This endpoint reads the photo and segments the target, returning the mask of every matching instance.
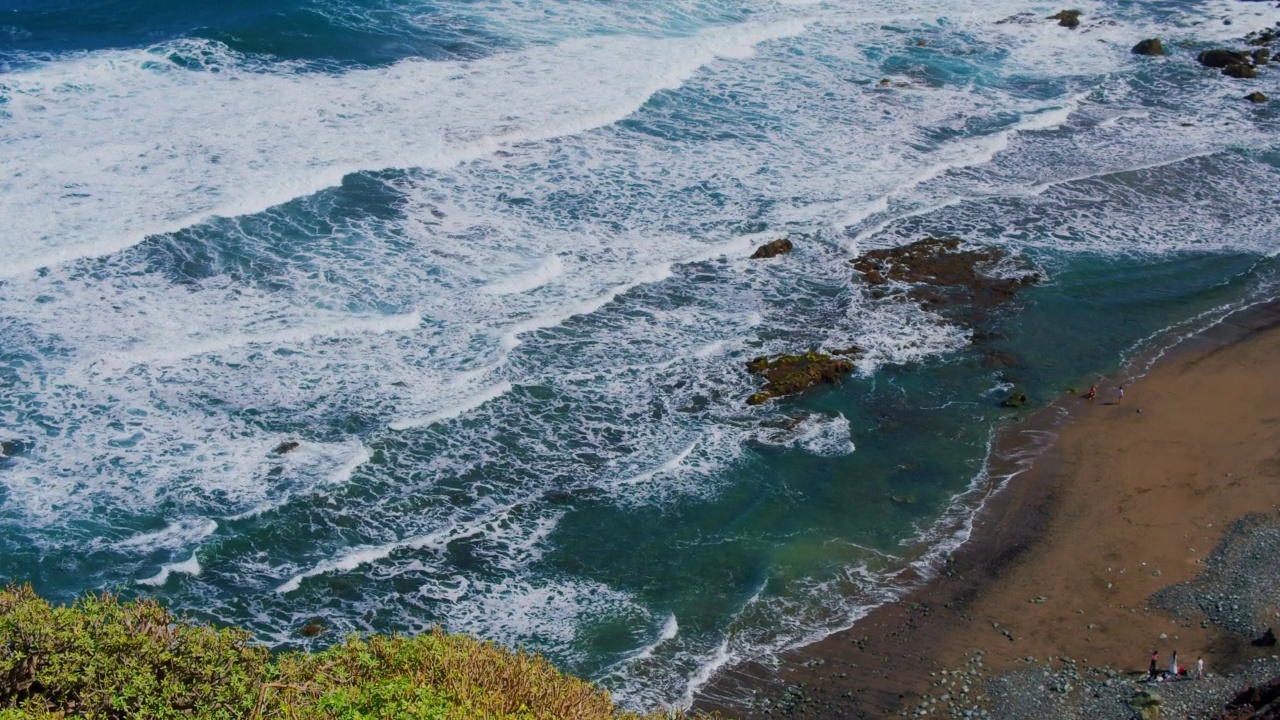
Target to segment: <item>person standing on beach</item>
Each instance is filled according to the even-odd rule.
[[[1119,404],[1122,402],[1124,395],[1124,389],[1123,385],[1119,385],[1116,389],[1117,398],[1116,403]]]
[[[1175,650],[1170,654],[1169,669],[1169,679],[1176,679],[1178,676],[1177,651]]]
[[[1197,679],[1203,679],[1204,675],[1204,661],[1202,657],[1198,657],[1196,663],[1196,667]]]
[[[1157,650],[1153,650],[1151,656],[1149,670],[1149,679],[1153,679],[1157,676],[1159,663]]]

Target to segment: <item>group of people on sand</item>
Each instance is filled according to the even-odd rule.
[[[1180,679],[1187,679],[1192,676],[1187,667],[1179,666],[1177,650],[1175,650],[1170,654],[1167,670],[1161,670],[1158,651],[1153,649],[1148,672],[1148,681],[1170,681]],[[1204,658],[1197,657],[1194,672],[1195,679],[1204,679]]]
[[[1091,386],[1087,393],[1085,394],[1084,398],[1088,400],[1093,400],[1097,395],[1098,390],[1096,384]],[[1124,386],[1119,384],[1116,388],[1116,404],[1120,404],[1124,396]]]

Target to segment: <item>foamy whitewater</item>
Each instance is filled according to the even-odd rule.
[[[245,626],[274,646],[326,644],[351,631],[417,631],[435,625],[537,650],[636,707],[683,706],[721,669],[824,636],[901,591],[908,566],[927,572],[964,538],[987,489],[991,441],[1012,416],[998,402],[1015,385],[1041,404],[1233,309],[1273,295],[1280,236],[1280,124],[1275,107],[1241,100],[1253,88],[1280,97],[1280,68],[1241,82],[1198,67],[1194,53],[1280,21],[1272,2],[1087,2],[1077,31],[1044,19],[1062,7],[1015,0],[760,0],[689,2],[282,0],[224,8],[177,9],[151,0],[99,5],[18,0],[0,18],[0,574],[63,601],[95,587],[155,596],[201,619]],[[1048,277],[982,336],[910,304],[874,300],[853,283],[849,260],[864,251],[943,234],[1006,247]],[[847,382],[755,408],[744,403],[757,386],[743,366],[754,355],[854,346],[867,349]],[[747,260],[755,246],[786,234],[797,251],[773,261]],[[1171,56],[1136,58],[1131,45],[1159,35]],[[297,631],[314,618],[328,629],[314,640]]]

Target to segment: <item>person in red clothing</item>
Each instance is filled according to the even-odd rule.
[[[1093,400],[1096,396],[1097,392],[1096,384],[1091,386],[1085,396],[1085,399]]]

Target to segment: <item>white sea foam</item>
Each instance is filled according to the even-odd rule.
[[[135,558],[103,576],[126,582],[154,567],[149,551],[218,553],[218,572],[202,575],[195,555],[139,582],[165,583],[173,572],[188,573],[174,597],[240,622],[247,613],[269,640],[292,642],[287,620],[307,611],[328,615],[336,630],[415,629],[433,622],[553,653],[557,661],[590,669],[599,626],[633,630],[606,682],[627,703],[649,707],[687,700],[725,666],[821,637],[899,591],[894,554],[837,538],[795,551],[825,559],[821,569],[778,561],[749,603],[724,608],[713,632],[600,581],[547,567],[561,517],[585,499],[650,513],[663,504],[715,502],[754,440],[828,457],[854,452],[849,421],[837,412],[812,413],[782,436],[761,438],[760,419],[776,420],[777,407],[745,409],[744,357],[796,347],[867,347],[858,371],[931,358],[966,345],[968,332],[908,304],[871,302],[849,287],[848,251],[899,244],[937,230],[1055,252],[1208,247],[1276,252],[1263,227],[1274,177],[1245,157],[1275,140],[1229,83],[1187,87],[1188,112],[1145,109],[1126,84],[1140,24],[1101,25],[1105,4],[1085,5],[1088,33],[1038,26],[995,26],[1015,4],[872,0],[859,6],[787,3],[792,23],[743,26],[666,39],[628,6],[629,32],[580,41],[563,27],[530,29],[528,50],[462,63],[405,62],[338,75],[238,56],[204,40],[169,43],[158,53],[108,51],[58,59],[0,80],[14,114],[2,159],[31,167],[0,203],[16,221],[1,231],[0,333],[24,361],[14,368],[20,392],[0,397],[0,423],[38,448],[0,470],[8,505],[37,539],[57,536],[57,526],[103,515],[217,517],[278,533],[277,522],[303,522],[308,544],[200,544],[204,525],[112,548]],[[968,504],[920,533],[940,554],[964,540]],[[1204,182],[1165,204],[1149,188],[1200,163]],[[798,252],[772,263],[746,260],[751,247],[789,231]],[[206,53],[219,72],[179,71],[167,51]],[[1238,206],[1209,236],[1199,208]],[[359,176],[323,193],[352,169],[420,168]],[[447,422],[451,431],[396,435],[395,430]],[[154,230],[188,228],[115,254]],[[539,14],[539,6],[508,2],[512,18]],[[463,550],[475,563],[456,566],[444,548]],[[286,439],[302,445],[281,457],[270,450]],[[32,268],[105,252],[102,260]],[[360,584],[358,598],[337,590],[347,579]],[[607,18],[613,10],[600,4],[579,11]],[[883,76],[910,87],[877,88]],[[84,186],[50,193],[64,179]]]
[[[788,22],[712,30],[696,37],[664,39],[616,36],[582,39],[466,63],[406,60],[390,67],[327,75],[238,56],[214,41],[184,40],[147,50],[113,50],[37,64],[31,69],[6,75],[2,91],[8,116],[0,136],[7,167],[22,170],[7,177],[0,210],[8,218],[0,246],[8,261],[0,272],[7,277],[76,258],[112,254],[156,233],[172,232],[211,217],[247,215],[333,185],[351,171],[392,167],[446,167],[513,143],[579,133],[626,117],[656,92],[679,85],[716,58],[746,58],[757,43],[802,32],[804,24]],[[183,70],[171,57],[190,53],[213,57],[218,73]]]
[[[392,430],[403,430],[424,427],[456,418],[465,414],[512,391],[514,386],[508,382],[503,382],[463,399],[455,405],[450,406],[425,416],[407,418],[391,422],[389,426]]]
[[[116,550],[146,550],[167,549],[172,550],[184,548],[216,532],[218,528],[218,522],[204,518],[184,518],[170,523],[160,530],[136,535],[113,544]]]
[[[163,587],[173,573],[181,573],[196,577],[200,576],[202,569],[197,557],[194,553],[189,559],[178,563],[164,564],[156,575],[138,580],[138,584]]]

